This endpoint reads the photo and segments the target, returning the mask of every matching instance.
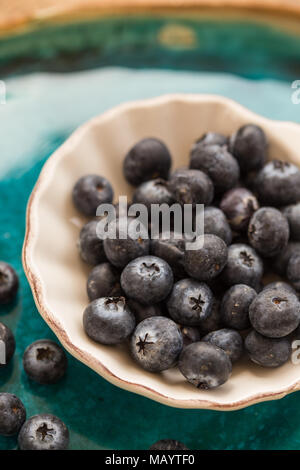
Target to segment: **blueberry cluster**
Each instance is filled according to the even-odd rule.
[[[26,409],[21,400],[15,394],[3,392],[0,396],[0,436],[13,436],[18,435],[18,442],[20,450],[60,450],[68,448],[69,433],[65,424],[56,416],[49,414],[40,414],[32,416],[26,422]],[[41,384],[52,384],[57,382],[65,375],[67,367],[67,359],[64,350],[53,341],[45,339],[36,341],[26,348],[23,357],[23,363],[24,369],[29,379]],[[0,305],[10,304],[15,300],[19,287],[19,278],[14,268],[7,263],[0,261]],[[0,348],[4,347],[5,357],[1,357],[0,369],[11,366],[12,359],[15,353],[16,345],[14,334],[4,323],[0,322]]]
[[[291,335],[300,324],[300,305],[297,292],[300,288],[300,170],[292,163],[279,160],[267,161],[268,145],[265,133],[258,125],[246,124],[229,137],[211,131],[198,139],[191,148],[189,167],[179,168],[171,173],[171,155],[165,144],[156,138],[145,138],[134,145],[125,156],[123,170],[125,178],[135,189],[132,200],[149,208],[154,204],[190,204],[195,210],[196,204],[204,204],[204,232],[196,241],[201,242],[195,250],[187,249],[187,238],[175,236],[175,227],[169,234],[161,231],[159,239],[123,237],[119,227],[117,239],[99,238],[96,228],[98,219],[92,219],[82,228],[79,239],[79,250],[83,260],[94,266],[87,280],[87,292],[90,302],[83,314],[83,326],[87,335],[96,342],[108,345],[127,343],[132,357],[144,370],[151,372],[160,372],[175,366],[191,384],[202,390],[215,388],[225,383],[232,373],[232,367],[246,352],[252,361],[264,367],[277,367],[289,360],[291,349]],[[98,202],[113,202],[113,189],[103,176],[89,175],[77,181],[73,193],[74,205],[86,216],[94,215]],[[267,269],[285,278],[264,286],[263,277]],[[129,222],[133,219],[116,207],[118,214],[117,224],[124,217]]]

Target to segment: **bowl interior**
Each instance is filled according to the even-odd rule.
[[[173,157],[173,169],[187,164],[190,146],[202,134],[208,131],[215,131],[230,134],[243,124],[254,121],[265,129],[270,142],[269,154],[272,159],[278,157],[298,163],[297,151],[300,143],[300,129],[294,124],[273,122],[258,116],[227,99],[213,96],[186,96],[174,95],[121,106],[91,121],[79,129],[58,149],[45,166],[29,203],[27,233],[24,249],[24,266],[33,290],[37,305],[44,318],[68,350],[79,359],[115,384],[173,406],[197,408],[234,409],[259,401],[279,396],[297,388],[300,377],[300,369],[290,362],[278,369],[268,370],[255,365],[246,359],[234,367],[232,378],[220,388],[212,391],[200,391],[187,383],[176,368],[159,374],[148,373],[137,366],[130,357],[126,345],[115,347],[102,346],[91,341],[85,334],[82,327],[82,313],[88,302],[86,291],[86,280],[90,268],[81,261],[76,247],[79,231],[85,220],[74,208],[71,199],[71,192],[74,184],[79,177],[88,173],[98,173],[108,178],[114,187],[116,200],[120,194],[131,196],[132,190],[125,181],[122,174],[122,164],[125,153],[135,142],[144,137],[153,136],[160,138],[168,145]]]

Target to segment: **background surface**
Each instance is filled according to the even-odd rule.
[[[21,263],[21,252],[25,227],[25,212],[27,201],[44,162],[78,125],[90,118],[122,102],[176,92],[220,94],[234,99],[256,112],[273,119],[300,121],[300,105],[293,104],[291,82],[300,77],[298,54],[299,38],[275,29],[253,25],[253,29],[262,27],[259,46],[253,32],[241,41],[222,25],[218,41],[214,42],[211,28],[200,28],[203,38],[208,35],[204,50],[210,47],[210,53],[198,52],[203,61],[197,62],[194,49],[168,48],[163,54],[160,47],[153,55],[152,65],[139,70],[141,54],[134,40],[127,48],[127,57],[122,47],[111,49],[111,56],[106,52],[106,58],[113,57],[118,64],[118,53],[122,67],[86,67],[94,70],[73,71],[66,74],[32,73],[26,61],[22,65],[6,52],[15,39],[0,40],[0,61],[7,91],[6,104],[0,104],[0,258],[10,263],[16,268],[21,279],[21,289],[15,305],[0,309],[0,320],[9,325],[16,335],[17,351],[11,365],[0,373],[0,390],[15,393],[23,400],[29,416],[40,412],[50,412],[60,417],[70,427],[71,449],[145,449],[158,439],[171,438],[181,440],[192,449],[298,449],[300,445],[300,396],[299,392],[278,401],[261,404],[236,412],[223,412],[173,409],[114,387],[70,356],[67,376],[55,386],[40,386],[29,381],[22,370],[22,354],[27,345],[39,338],[53,338],[52,333],[37,312]],[[232,60],[236,56],[235,75],[221,72],[225,51]],[[16,448],[16,440],[12,438],[0,438],[0,449]],[[276,61],[273,55],[271,44],[276,36],[278,41],[274,54],[281,54],[281,62]],[[46,62],[41,57],[34,66],[43,69]],[[43,52],[48,50],[50,40],[48,35]],[[51,60],[59,68],[65,61]],[[286,49],[280,49],[280,36]],[[148,59],[152,53],[145,44]],[[136,67],[132,68],[136,49]],[[253,63],[247,69],[247,58]],[[14,43],[14,52],[21,48]],[[55,58],[59,47],[53,49]],[[238,31],[246,31],[238,25]],[[191,71],[180,71],[182,67]],[[177,70],[158,70],[165,68]]]

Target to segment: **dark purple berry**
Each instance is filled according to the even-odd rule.
[[[186,379],[196,387],[202,390],[213,389],[225,383],[230,377],[232,370],[232,363],[225,351],[209,343],[200,341],[200,342],[193,343],[183,349],[179,359],[179,369]]]
[[[204,234],[212,234],[217,236],[221,238],[228,245],[230,245],[232,241],[232,232],[227,220],[223,211],[213,206],[209,206],[204,208]]]
[[[254,363],[259,365],[263,367],[270,367],[272,368],[281,366],[289,360],[291,352],[291,346],[289,338],[268,338],[260,334],[253,329],[248,335],[245,340],[245,348],[250,358]]]
[[[265,257],[272,257],[282,252],[283,249],[287,246],[289,239],[289,227],[287,219],[281,212],[274,208],[268,207],[263,207],[254,213],[250,221],[248,229],[248,236],[251,244],[259,253]]]
[[[182,205],[187,204],[191,204],[194,206],[197,204],[203,204],[207,205],[212,202],[214,195],[214,188],[211,180],[204,172],[193,169],[178,169],[170,176],[169,187],[171,192],[175,200]]]
[[[152,317],[144,320],[138,324],[131,338],[131,354],[135,361],[144,369],[153,372],[158,372],[168,369],[174,365],[183,347],[183,341],[180,329],[172,320],[165,317]]]
[[[287,217],[290,229],[290,236],[292,240],[296,241],[300,241],[300,202],[297,203],[289,206],[288,206],[283,209],[283,214]]]
[[[146,206],[150,210],[152,204],[166,204],[171,205],[174,201],[173,197],[168,188],[168,182],[160,178],[153,180],[147,181],[141,184],[135,191],[133,195],[133,203],[142,204]]]
[[[20,399],[16,395],[8,393],[0,393],[0,435],[5,436],[12,436],[17,434],[22,426],[26,418],[26,411],[24,406]]]
[[[171,156],[169,150],[163,142],[155,138],[145,138],[137,143],[130,149],[125,158],[123,169],[126,180],[133,186],[137,186],[146,181],[158,178],[167,179],[171,165]]]
[[[220,208],[225,214],[230,225],[233,230],[237,232],[247,230],[249,222],[252,216],[257,209],[258,211],[259,205],[255,195],[245,188],[240,187],[232,189],[224,194],[220,204]]]
[[[225,351],[232,363],[237,362],[241,357],[243,353],[243,340],[239,332],[232,329],[224,328],[219,330],[208,333],[202,340],[220,348]]]
[[[128,305],[124,297],[105,297],[92,301],[85,310],[83,316],[83,326],[86,333],[91,339],[101,344],[105,344],[110,345],[122,343],[130,336],[134,329],[135,325],[135,318]]]
[[[300,291],[300,256],[299,254],[295,254],[293,255],[292,255],[289,261],[287,269],[287,275],[288,279],[293,285],[297,291]]]
[[[49,414],[42,414],[33,416],[26,421],[22,427],[18,437],[19,450],[67,450],[69,443],[69,432],[65,424],[60,419],[53,415]]]
[[[87,175],[80,178],[76,183],[73,189],[72,195],[74,204],[77,209],[83,214],[87,216],[96,216],[97,208],[102,204],[108,203],[112,203],[114,193],[111,185],[107,179],[101,176],[97,175]]]
[[[233,286],[228,290],[223,298],[221,306],[221,317],[224,324],[229,327],[234,329],[241,330],[246,329],[250,327],[249,313],[249,309],[251,304],[257,295],[256,291],[251,287],[247,285],[242,284],[238,284]]]
[[[67,358],[65,353],[61,346],[60,346],[52,340],[45,339],[36,341],[26,348],[23,357],[23,366],[26,373],[31,380],[41,384],[52,384],[57,382],[65,375],[67,368]]]
[[[87,282],[87,293],[90,301],[103,297],[117,297],[122,295],[122,291],[120,283],[120,274],[116,268],[107,262],[108,263],[103,263],[93,268],[89,275]]]
[[[253,248],[245,244],[232,244],[228,250],[228,260],[222,274],[222,279],[226,285],[231,286],[238,284],[245,284],[255,288],[262,278],[264,269],[262,261]]]
[[[250,171],[260,169],[265,163],[267,155],[267,140],[264,132],[261,127],[253,124],[248,124],[239,128],[237,132],[232,135],[230,139],[229,146],[230,151],[234,156],[236,158],[243,173],[247,173]]]
[[[15,270],[8,264],[0,260],[0,304],[7,304],[13,301],[16,296],[19,286],[19,280]]]
[[[78,243],[79,251],[81,257],[83,261],[91,265],[96,265],[105,261],[106,257],[104,250],[103,241],[99,236],[97,232],[97,226],[98,222],[95,220],[93,220],[84,225],[81,230]]]

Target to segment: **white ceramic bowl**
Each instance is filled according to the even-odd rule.
[[[97,173],[109,178],[114,188],[116,197],[133,192],[122,176],[122,162],[125,154],[132,145],[142,138],[152,135],[161,139],[168,145],[173,157],[173,168],[187,164],[190,145],[202,134],[208,131],[215,131],[229,134],[245,123],[256,123],[264,128],[270,143],[269,155],[300,164],[300,126],[290,123],[272,121],[257,115],[228,99],[219,96],[203,95],[169,95],[158,98],[121,105],[93,119],[78,129],[49,159],[43,169],[29,201],[27,215],[27,228],[23,253],[23,263],[39,312],[69,352],[113,384],[171,406],[183,408],[203,408],[219,410],[234,410],[262,401],[280,398],[300,388],[300,366],[295,366],[290,362],[277,369],[270,370],[259,367],[247,360],[235,366],[231,379],[218,389],[210,391],[200,391],[185,381],[176,368],[160,374],[148,373],[137,366],[130,357],[125,346],[115,347],[102,346],[91,341],[85,334],[82,327],[82,313],[88,302],[86,294],[86,280],[89,268],[80,261],[76,245],[80,228],[85,221],[74,208],[71,199],[72,187],[79,177],[88,173]]]

